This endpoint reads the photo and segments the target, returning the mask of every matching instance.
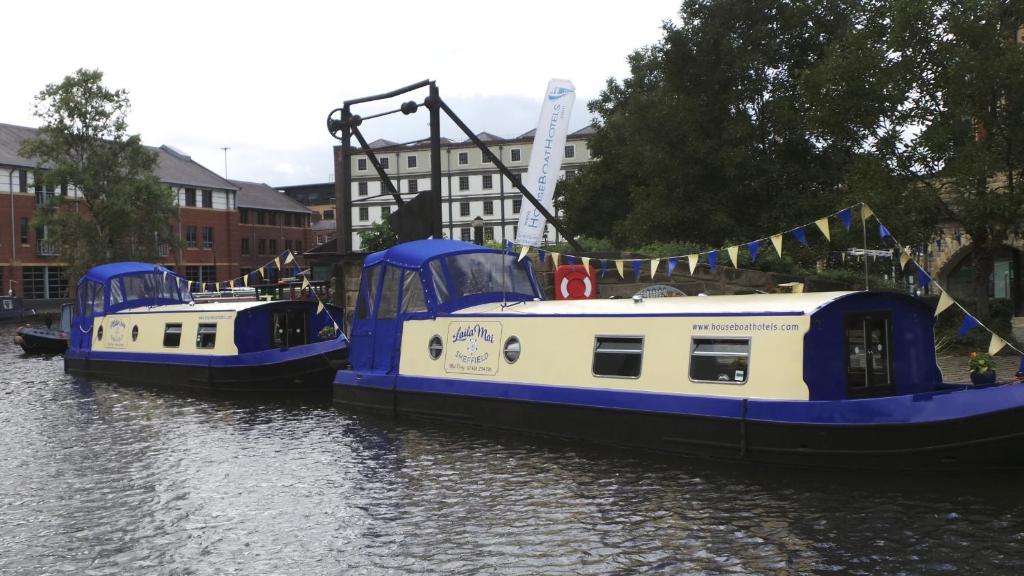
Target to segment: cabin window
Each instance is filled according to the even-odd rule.
[[[181,338],[182,326],[180,323],[169,323],[165,325],[165,330],[163,342],[163,347],[179,347]]]
[[[102,314],[104,309],[104,287],[97,284],[93,294],[92,308],[93,314]]]
[[[448,289],[440,260],[432,260],[429,264],[435,294],[438,304],[443,304],[448,300],[449,296]]]
[[[750,338],[693,338],[691,346],[689,377],[692,382],[704,382],[742,384],[747,382],[749,374]]]
[[[452,278],[452,287],[459,296],[490,293],[508,293],[535,296],[528,270],[523,266],[518,264],[516,256],[502,253],[472,253],[446,257],[445,262]]]
[[[376,266],[365,270],[364,275],[364,283],[363,288],[360,292],[359,300],[357,304],[357,319],[364,320],[373,317],[373,309],[376,299],[376,294],[380,278],[381,266]]]
[[[593,364],[592,371],[595,376],[604,377],[638,378],[641,372],[642,364],[644,338],[637,336],[597,336],[595,340]]]
[[[202,349],[207,349],[214,348],[216,340],[216,336],[217,324],[213,323],[208,324],[199,324],[198,329],[196,343],[196,347]]]
[[[427,310],[422,286],[418,272],[414,271],[405,271],[403,278],[402,300],[401,309],[402,313],[418,312],[422,312]]]
[[[380,320],[393,319],[397,316],[399,302],[398,302],[400,283],[400,277],[402,270],[393,266],[387,266],[381,288],[380,302],[378,307],[376,319]]]
[[[114,306],[123,302],[125,302],[120,279],[114,279],[109,283],[110,289],[110,300],[111,306]]]

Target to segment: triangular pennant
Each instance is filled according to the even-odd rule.
[[[522,261],[527,255],[530,249],[530,245],[523,245],[521,248],[519,256],[518,261]]]
[[[231,290],[234,290],[235,284],[235,280],[230,280],[229,282],[229,286]]]
[[[707,258],[709,265],[710,271],[713,273],[715,270],[717,259],[717,252],[713,251],[708,253],[707,254]]]
[[[965,336],[969,331],[976,327],[980,326],[980,322],[972,316],[970,314],[966,314],[964,318],[960,328],[957,334],[961,337]]]
[[[988,351],[989,354],[994,356],[1006,345],[1006,341],[997,335],[993,333],[990,343]]]
[[[601,278],[604,278],[607,273],[608,267],[608,263],[607,259],[600,259]]]
[[[732,246],[727,248],[727,252],[734,268],[738,268],[738,256],[739,246]]]
[[[691,275],[693,275],[697,267],[699,260],[699,254],[689,254],[687,258]]]
[[[550,255],[552,260],[552,267],[553,269],[557,269],[559,265],[559,259],[561,255],[560,253],[554,252],[549,252]]]
[[[879,235],[880,239],[884,239],[886,237],[891,235],[885,225],[884,225],[880,223],[879,226]]]
[[[865,221],[869,218],[874,214],[870,207],[869,208],[866,204],[862,204],[861,211],[861,216],[863,221]]]
[[[305,289],[309,287],[310,287],[310,283],[307,278],[303,278],[301,289]]]
[[[756,262],[760,240],[754,240],[747,244],[748,249],[751,259],[751,263]]]
[[[924,270],[919,267],[916,272],[918,283],[921,288],[926,288],[931,282],[931,278]]]
[[[616,259],[615,262],[616,268],[620,276],[620,278],[624,279],[625,278],[624,273],[624,263],[622,260]]]
[[[827,217],[819,219],[814,222],[825,237],[827,241],[830,241],[830,231],[829,222]]]
[[[582,265],[584,266],[585,272],[589,277],[590,274],[590,258],[588,257],[581,257]]]
[[[797,228],[792,231],[792,234],[797,241],[802,245],[807,246],[806,234],[803,228]]]
[[[634,281],[639,281],[641,274],[641,260],[632,260],[632,266]]]
[[[266,273],[264,267],[260,267],[258,271],[262,279],[265,279],[266,277]]]
[[[248,273],[242,276],[243,282],[246,287],[248,287],[249,283],[249,274],[251,273]]]
[[[295,260],[293,253],[289,250],[287,253],[284,263],[286,264],[290,263]]]
[[[674,257],[669,257],[667,265],[667,274],[670,278],[678,264],[678,260]]]
[[[948,293],[943,290],[940,290],[940,297],[934,314],[936,317],[948,308],[955,303],[952,297]]]
[[[851,208],[846,208],[837,214],[843,224],[846,231],[849,232],[851,228],[852,222],[852,212]]]
[[[566,264],[569,265],[575,265],[576,260],[574,255],[566,255]]]
[[[901,269],[904,269],[911,258],[909,254],[905,251],[901,252],[899,257],[900,265]]]
[[[337,323],[335,322],[333,322],[333,326],[336,333],[339,329],[339,327]]]
[[[275,268],[280,271],[281,269],[280,258],[279,256],[274,259]]]
[[[651,260],[651,277],[653,280],[655,276],[660,263],[660,258],[655,258]]]
[[[776,234],[771,237],[771,241],[779,257],[781,258],[783,245],[782,244],[783,239],[781,234]]]
[[[544,263],[546,258],[546,251],[538,249],[538,255],[539,261],[540,263]]]
[[[317,310],[316,314],[319,314],[324,311],[325,308],[322,302],[318,299],[317,300]]]

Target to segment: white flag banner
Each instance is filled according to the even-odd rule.
[[[574,85],[568,80],[553,79],[549,82],[543,103],[539,122],[534,137],[528,168],[523,184],[550,213],[554,213],[553,196],[565,150],[565,144],[571,112],[575,97]],[[539,210],[526,200],[522,208],[515,242],[520,245],[541,246],[546,225],[546,220]]]

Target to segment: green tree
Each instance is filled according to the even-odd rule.
[[[391,227],[387,219],[371,224],[369,229],[357,232],[360,239],[362,250],[369,252],[377,252],[398,244],[398,237]]]
[[[158,160],[157,152],[143,146],[138,135],[128,135],[126,118],[130,104],[125,90],[110,90],[102,85],[103,72],[80,69],[57,84],[49,84],[36,96],[35,115],[43,121],[36,137],[25,141],[19,153],[37,161],[40,167],[35,177],[51,190],[63,185],[78,190],[86,210],[80,211],[57,195],[36,212],[35,225],[47,227],[47,237],[59,243],[63,259],[69,264],[69,277],[76,278],[93,265],[112,261],[157,259],[160,244],[175,246],[172,221],[176,216],[173,193],[154,173]]]
[[[588,105],[598,117],[598,130],[589,144],[596,161],[563,189],[560,201],[570,228],[585,235],[611,238],[619,245],[637,245],[658,241],[687,241],[719,246],[728,239],[761,237],[788,224],[799,224],[841,207],[846,200],[842,184],[851,156],[817,140],[807,123],[808,112],[814,105],[800,88],[800,79],[826,55],[833,39],[846,33],[862,9],[860,1],[805,0],[686,0],[681,7],[681,25],[665,24],[662,41],[630,55],[631,76],[619,82],[611,79],[598,99]]]

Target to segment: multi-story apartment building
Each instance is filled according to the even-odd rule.
[[[514,239],[524,199],[517,189],[471,141],[453,142],[443,138],[441,154],[442,186],[442,216],[444,231],[449,238],[471,240],[475,222],[483,227],[484,240],[501,242]],[[360,250],[359,232],[384,219],[398,207],[394,198],[384,190],[383,184],[365,153],[350,156],[352,180],[352,250]],[[428,142],[402,146],[386,140],[378,140],[370,144],[386,172],[403,196],[410,198],[430,186],[430,155]],[[476,135],[515,174],[526,174],[535,131],[531,131],[507,140],[485,132]],[[591,126],[569,134],[560,177],[572,179],[580,167],[591,161],[588,140],[594,131]],[[548,241],[556,242],[561,239],[550,224]],[[339,170],[340,146],[335,148],[336,174]]]
[[[35,183],[34,173],[38,166],[36,160],[21,157],[18,152],[23,141],[36,135],[36,129],[0,123],[0,280],[4,290],[29,299],[65,298],[68,293],[68,280],[65,274],[66,266],[56,245],[47,238],[46,229],[32,227],[32,217],[37,206],[57,195],[66,197],[78,210],[85,210],[79,191],[72,185],[51,191]],[[228,279],[239,275],[239,216],[236,199],[238,186],[200,165],[186,155],[167,146],[155,149],[158,154],[157,176],[174,191],[178,210],[175,226],[182,247],[176,251],[168,250],[161,263],[178,271],[190,280],[205,282]]]
[[[231,180],[238,188],[240,275],[256,270],[286,250],[292,251],[302,266],[302,253],[312,246],[312,235],[310,223],[312,210],[285,194],[265,184]],[[276,277],[277,270],[271,270],[271,278]]]

